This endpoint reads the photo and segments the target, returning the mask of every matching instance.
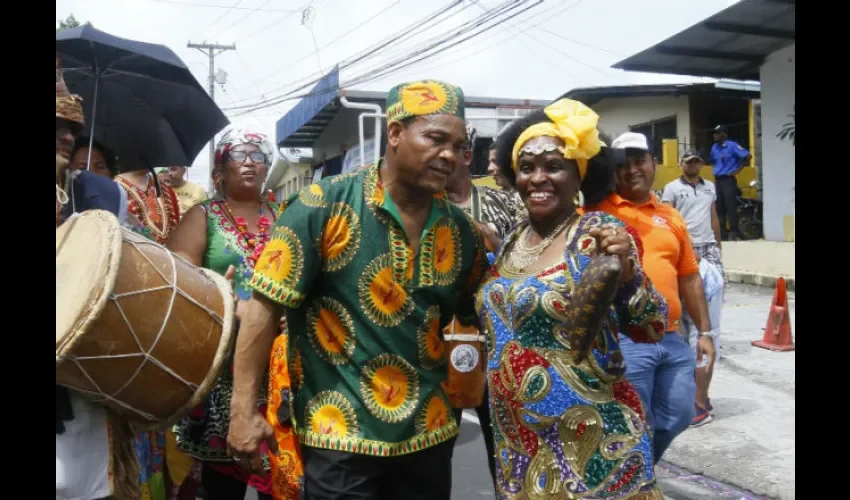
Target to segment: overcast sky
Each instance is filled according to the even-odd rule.
[[[215,65],[227,73],[227,83],[216,88],[215,99],[221,108],[258,101],[281,94],[294,82],[305,79],[353,55],[448,4],[448,0],[56,0],[56,19],[71,15],[115,36],[166,45],[182,58],[203,86],[207,87],[208,59],[196,49],[189,49],[186,42],[235,43],[237,49],[217,56]],[[463,87],[468,96],[551,99],[577,87],[695,81],[685,77],[625,72],[609,69],[610,65],[648,47],[735,3],[731,0],[547,0],[497,27],[430,59],[383,78],[353,88],[385,91],[398,82],[424,78],[442,79]],[[414,38],[399,40],[383,49],[390,57],[423,46],[425,41],[479,15],[505,0],[464,1],[452,17]],[[296,101],[289,101],[242,116],[227,113],[235,125],[255,123],[274,139],[274,124]],[[208,155],[204,149],[190,169],[190,178],[206,186]],[[371,68],[374,62],[340,72],[343,83]],[[303,10],[312,6],[312,30],[302,24]]]

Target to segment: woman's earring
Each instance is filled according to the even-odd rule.
[[[573,200],[576,207],[583,207],[584,205],[584,200],[583,193],[579,190]]]

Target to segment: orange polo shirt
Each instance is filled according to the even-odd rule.
[[[682,310],[679,291],[678,278],[700,272],[692,246],[686,223],[676,209],[659,201],[653,193],[649,202],[638,205],[614,193],[598,205],[585,210],[602,211],[614,216],[633,228],[640,235],[644,249],[642,264],[644,271],[658,291],[666,298],[669,308],[668,331],[678,331]]]

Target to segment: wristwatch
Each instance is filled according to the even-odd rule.
[[[705,337],[714,338],[714,332],[699,332],[698,335],[700,337]]]

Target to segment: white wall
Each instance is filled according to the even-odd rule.
[[[319,161],[326,158],[331,158],[341,154],[340,145],[344,144],[350,148],[359,142],[358,129],[358,115],[364,111],[343,108],[315,142],[313,148],[313,158]],[[524,115],[529,110],[467,107],[464,112],[470,117],[492,117],[492,119],[476,120],[470,122],[475,126],[479,137],[493,137],[515,117]],[[367,116],[364,123],[364,133],[366,139],[373,137],[374,119]],[[382,135],[386,133],[386,121],[382,120]]]
[[[781,129],[782,125],[790,121],[789,114],[794,113],[795,95],[795,44],[778,51],[769,56],[760,71],[761,85],[762,153],[762,172],[764,211],[764,226],[765,240],[785,241],[783,225],[784,217],[795,214],[794,192],[795,180],[795,150],[790,141],[781,141],[775,136]]]
[[[605,132],[613,137],[629,131],[629,126],[637,125],[675,115],[677,119],[677,136],[680,142],[690,143],[690,124],[689,101],[687,95],[677,96],[628,97],[604,99],[590,107],[600,116],[599,127]]]

